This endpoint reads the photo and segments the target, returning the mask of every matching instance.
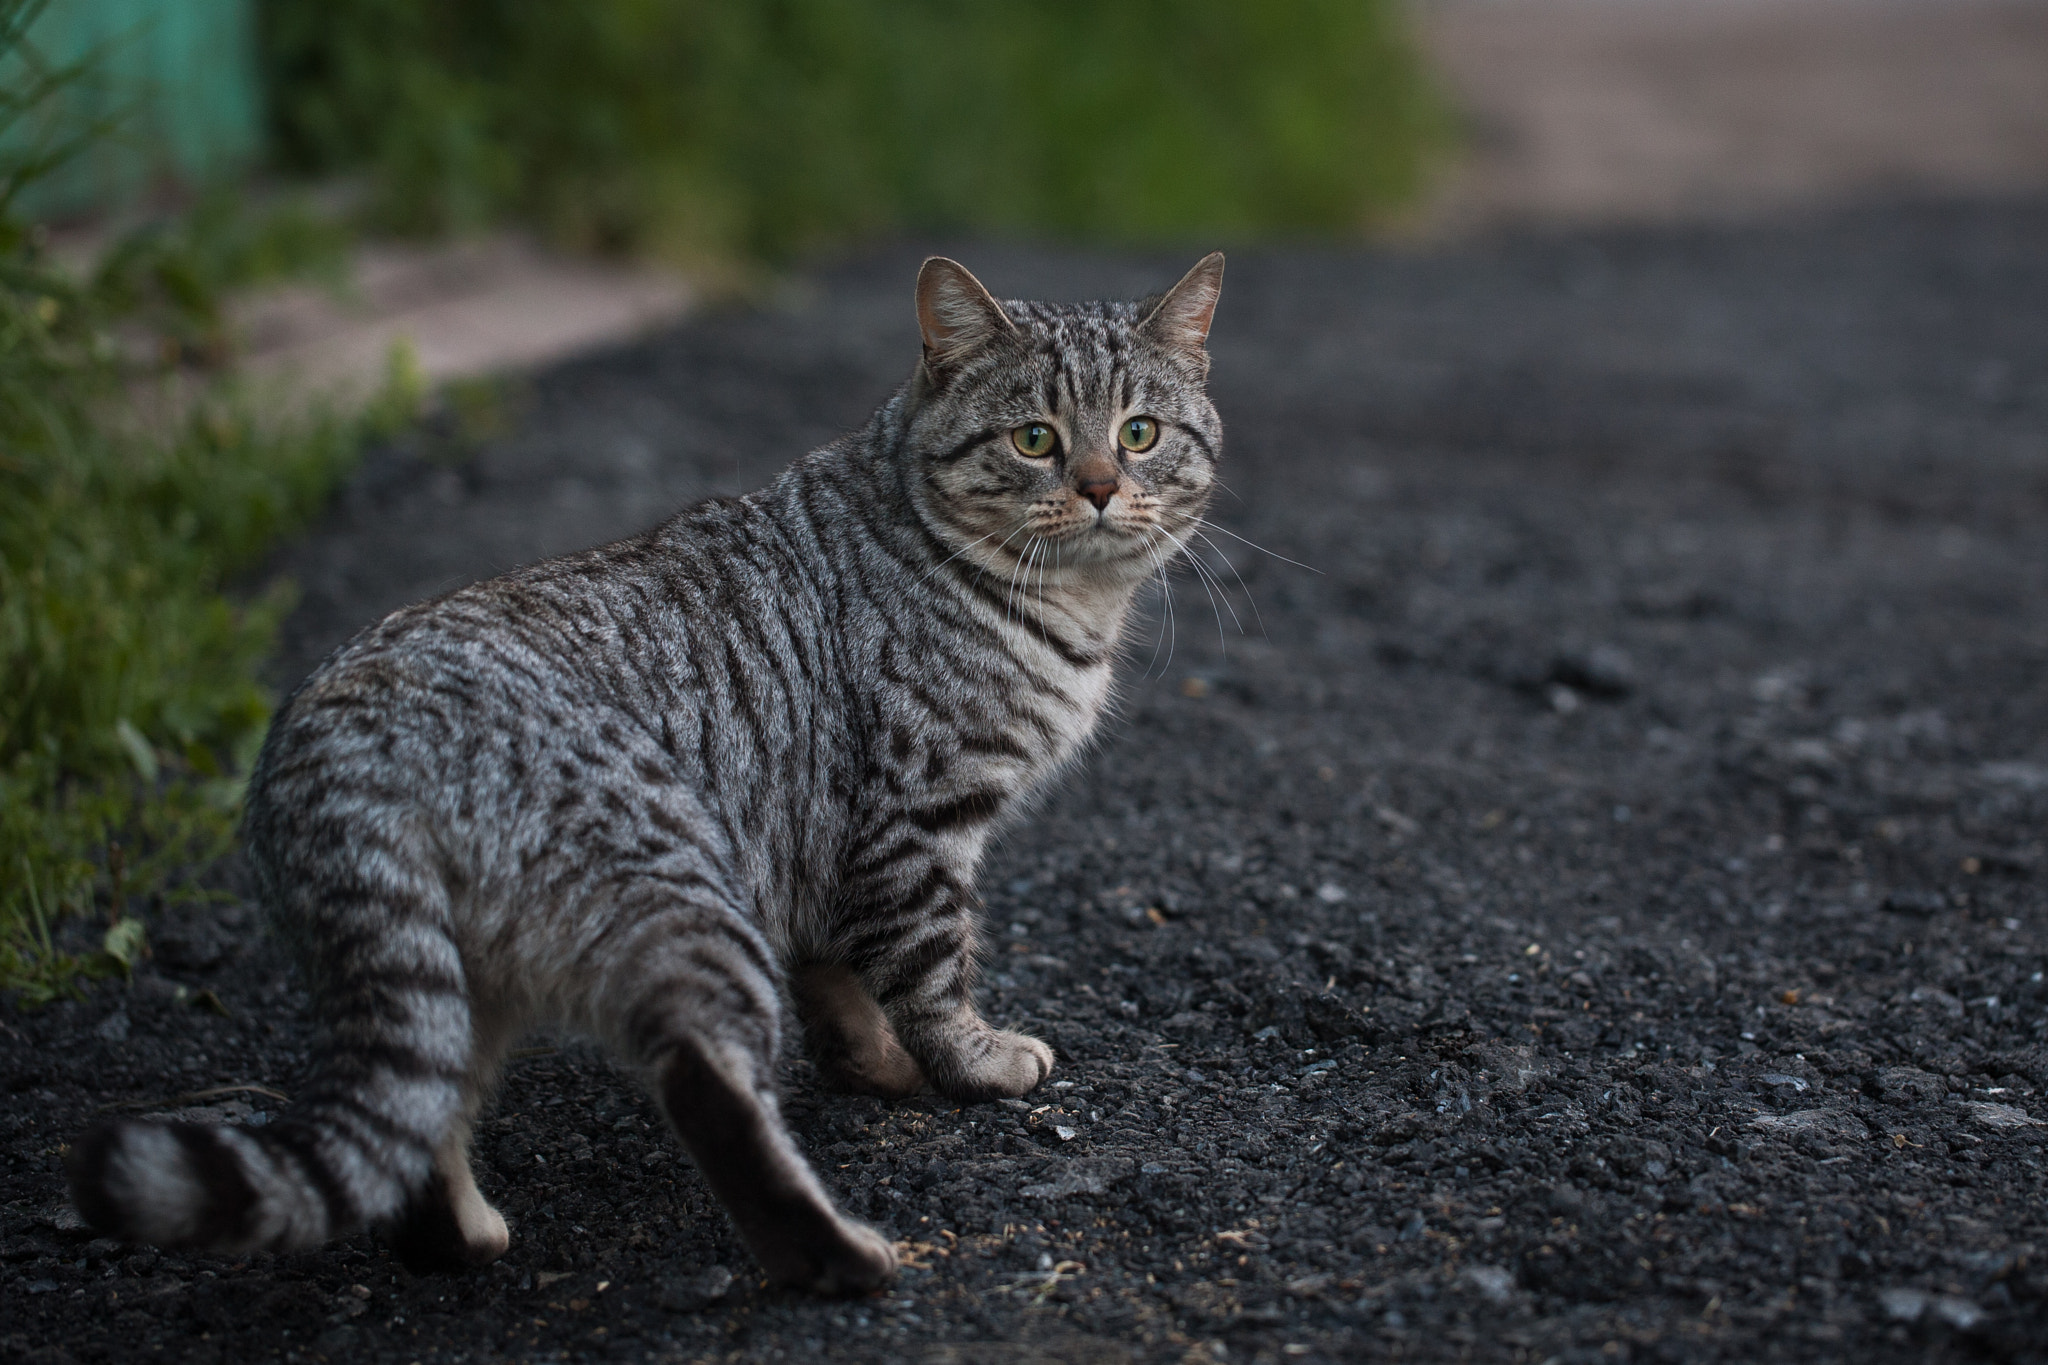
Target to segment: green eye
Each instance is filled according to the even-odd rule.
[[[1013,443],[1019,453],[1028,457],[1042,458],[1052,453],[1055,443],[1055,434],[1051,426],[1041,423],[1030,423],[1014,429],[1011,434]]]
[[[1124,449],[1133,453],[1143,453],[1155,446],[1159,433],[1158,424],[1152,419],[1145,417],[1134,417],[1124,422],[1119,430],[1118,439]]]

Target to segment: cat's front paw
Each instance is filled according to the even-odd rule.
[[[773,1247],[760,1249],[762,1263],[773,1283],[828,1296],[858,1295],[870,1292],[889,1282],[897,1272],[898,1260],[892,1243],[876,1230],[848,1219],[833,1218],[823,1233],[797,1240],[779,1241]]]
[[[948,1098],[966,1103],[1021,1096],[1038,1087],[1050,1074],[1054,1061],[1053,1051],[1045,1042],[1020,1032],[989,1030],[962,1063],[934,1082],[935,1087]]]

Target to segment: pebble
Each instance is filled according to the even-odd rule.
[[[697,1312],[709,1307],[724,1297],[732,1285],[733,1277],[730,1271],[722,1265],[714,1265],[691,1275],[679,1275],[663,1280],[656,1289],[655,1302],[660,1309],[672,1312]]]
[[[1507,1304],[1512,1298],[1516,1283],[1513,1274],[1503,1267],[1488,1265],[1469,1265],[1463,1272],[1463,1279],[1480,1293],[1483,1298],[1495,1304]]]
[[[1879,1303],[1888,1317],[1899,1322],[1914,1322],[1929,1314],[1954,1329],[1968,1332],[1985,1318],[1984,1310],[1968,1300],[1951,1296],[1937,1295],[1911,1287],[1895,1287],[1879,1291]]]
[[[1961,1106],[1974,1121],[1984,1126],[1996,1129],[2005,1129],[2044,1125],[2043,1121],[2014,1106],[1995,1102],[1969,1101]]]

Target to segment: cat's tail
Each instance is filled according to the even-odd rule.
[[[329,1026],[311,1082],[287,1111],[260,1127],[124,1119],[103,1123],[74,1144],[68,1163],[72,1200],[84,1220],[103,1233],[135,1242],[229,1253],[310,1248],[364,1226],[396,1218],[433,1178],[436,1153],[460,1125],[465,1112],[472,1045],[471,1007],[456,948],[441,932],[412,924],[349,945],[344,962],[330,964],[320,1006]]]

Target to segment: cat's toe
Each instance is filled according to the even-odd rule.
[[[847,1224],[848,1242],[829,1258],[825,1274],[816,1287],[819,1292],[829,1294],[865,1293],[880,1287],[894,1278],[898,1267],[898,1260],[891,1242],[873,1229],[859,1224]]]
[[[899,1264],[892,1243],[873,1228],[842,1219],[826,1246],[815,1248],[801,1273],[782,1277],[789,1286],[828,1296],[858,1295],[878,1289],[893,1279]]]
[[[1022,1033],[1004,1031],[993,1034],[989,1048],[972,1068],[939,1087],[949,1098],[969,1102],[1022,1096],[1036,1088],[1050,1075],[1054,1062],[1053,1050],[1043,1041]]]

